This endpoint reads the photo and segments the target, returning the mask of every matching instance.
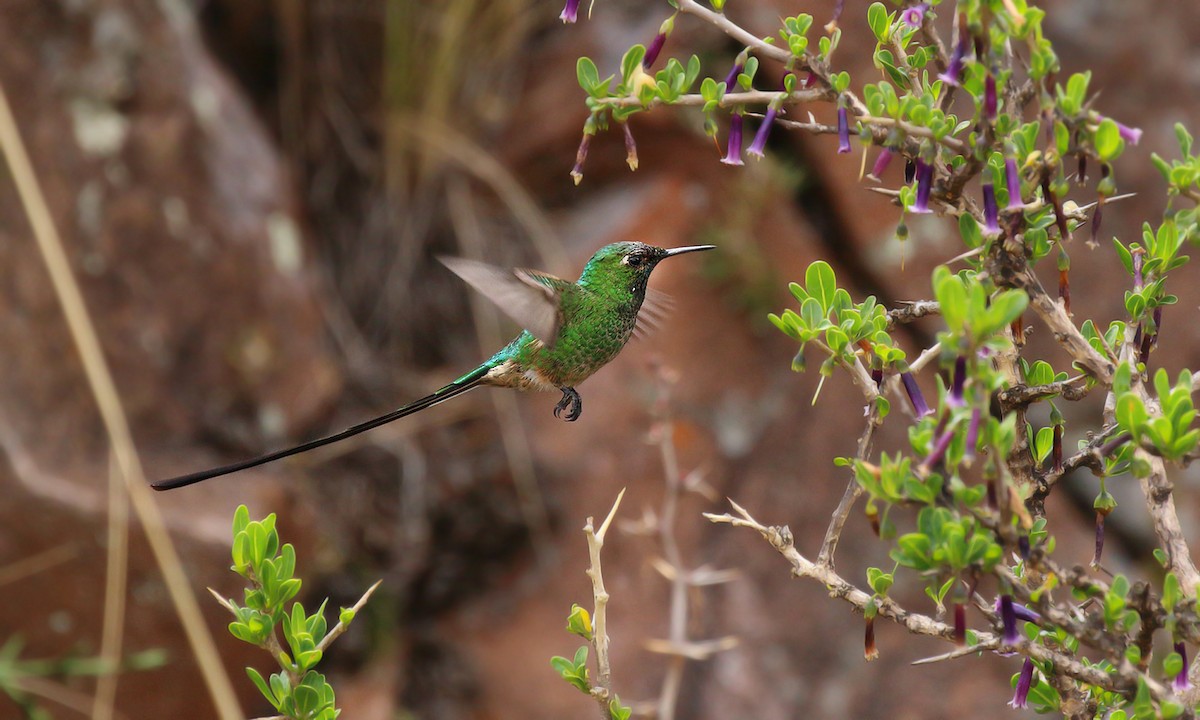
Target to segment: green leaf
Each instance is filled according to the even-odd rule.
[[[272,704],[277,710],[280,709],[280,703],[271,690],[267,682],[258,671],[248,666],[246,670],[247,675],[266,700]]]
[[[592,641],[592,627],[590,615],[587,610],[577,604],[573,604],[567,620],[567,630],[572,633],[579,636],[588,641]]]
[[[867,14],[868,24],[876,38],[881,43],[886,41],[889,30],[889,20],[887,10],[883,4],[879,2],[874,2],[868,7]]]
[[[1102,161],[1109,162],[1118,156],[1123,149],[1124,143],[1120,136],[1119,129],[1115,121],[1105,117],[1096,129],[1094,137],[1095,150]]]
[[[595,89],[599,82],[599,77],[597,68],[595,64],[590,58],[584,56],[577,59],[577,80],[582,89],[591,96],[595,96]]]
[[[623,57],[621,65],[623,82],[628,83],[633,76],[636,69],[640,66],[645,55],[645,47],[637,43],[629,49]]]
[[[826,261],[817,261],[809,265],[805,275],[805,284],[808,295],[818,299],[823,310],[827,311],[832,308],[836,289],[836,279],[833,269]]]

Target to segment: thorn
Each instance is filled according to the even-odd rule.
[[[602,542],[611,523],[616,514],[624,495],[626,488],[622,488],[617,497],[608,515],[603,522],[596,534],[597,539]]]

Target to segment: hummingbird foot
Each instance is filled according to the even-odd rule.
[[[554,408],[554,417],[563,419],[568,422],[574,422],[580,417],[582,410],[582,399],[578,392],[572,387],[560,387],[563,395]],[[565,418],[562,414],[564,410],[567,412]]]

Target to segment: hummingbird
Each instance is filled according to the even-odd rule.
[[[520,334],[483,363],[433,393],[390,412],[337,433],[257,457],[152,483],[154,490],[170,490],[261,465],[346,439],[431,407],[482,385],[522,390],[559,391],[563,394],[554,408],[554,416],[573,423],[582,414],[582,399],[575,387],[613,359],[639,328],[639,314],[647,297],[649,275],[663,259],[687,253],[715,249],[712,244],[665,249],[638,242],[621,242],[603,246],[586,264],[579,279],[573,282],[542,272],[525,269],[506,269],[467,259],[442,257],[443,264],[490,300],[524,329]],[[650,302],[643,315],[651,314]]]

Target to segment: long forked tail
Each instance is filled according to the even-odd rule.
[[[251,468],[337,442],[381,426],[425,409],[463,393],[477,386],[491,368],[487,363],[431,394],[388,413],[346,429],[340,432],[292,447],[234,463],[151,483],[152,488],[159,491],[179,488],[213,478]]]

